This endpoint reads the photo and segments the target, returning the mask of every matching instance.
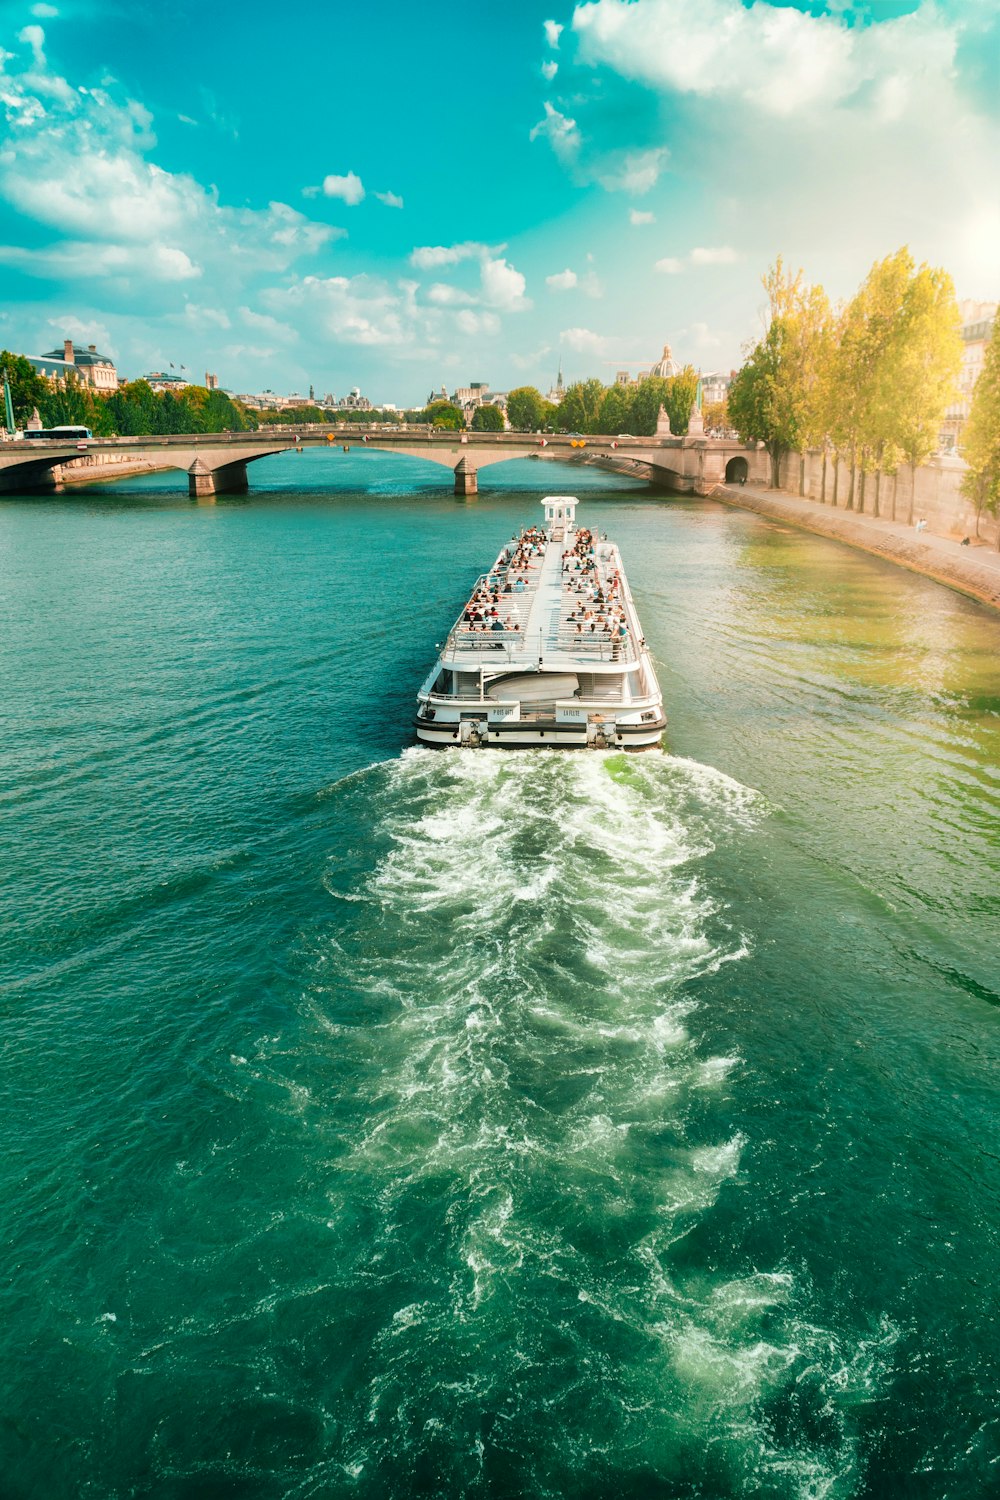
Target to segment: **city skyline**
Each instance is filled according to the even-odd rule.
[[[989,66],[1000,42],[1000,21],[982,0],[945,4],[742,4],[737,0],[599,0],[581,5],[525,4],[438,28],[390,6],[375,29],[358,13],[329,14],[307,2],[284,29],[256,2],[207,15],[181,0],[166,23],[89,0],[7,6],[0,79],[7,121],[0,156],[0,258],[6,286],[0,343],[33,354],[66,337],[99,345],[130,375],[178,364],[217,371],[229,389],[362,389],[376,401],[421,402],[430,386],[551,384],[560,359],[567,379],[648,366],[668,338],[681,362],[728,370],[760,328],[762,271],[779,253],[838,298],[850,295],[873,261],[901,245],[952,272],[959,297],[995,298],[1000,226],[993,185],[998,109]]]

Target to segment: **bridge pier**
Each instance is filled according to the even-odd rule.
[[[478,494],[478,477],[476,467],[464,455],[454,469],[455,483],[454,492],[456,496],[466,496]]]
[[[219,493],[247,493],[248,487],[247,466],[246,461],[236,461],[220,466],[213,470],[209,468],[199,456],[187,471],[189,483],[189,497],[193,499],[213,499]]]

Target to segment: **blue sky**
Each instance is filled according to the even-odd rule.
[[[650,364],[668,339],[677,357],[706,369],[729,368],[760,329],[761,273],[779,252],[838,297],[849,296],[873,260],[908,242],[915,255],[951,270],[960,296],[996,299],[1000,277],[1000,26],[993,0],[753,3],[736,0],[552,0],[434,11],[389,0],[376,7],[304,0],[287,9],[253,0],[138,6],[128,0],[0,0],[0,99],[6,115],[0,153],[0,343],[35,354],[70,336],[112,352],[127,376],[182,363],[198,380],[208,368],[230,389],[344,391],[357,383],[376,401],[419,402],[431,388],[486,379],[497,390],[527,382],[549,387],[561,357],[567,379]]]

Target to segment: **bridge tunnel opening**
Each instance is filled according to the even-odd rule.
[[[727,462],[725,472],[725,482],[731,484],[745,484],[749,476],[749,466],[745,457],[735,456]]]

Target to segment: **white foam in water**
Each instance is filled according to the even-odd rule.
[[[414,748],[391,769],[375,810],[389,850],[353,897],[361,904],[361,935],[329,946],[318,965],[317,1030],[347,1060],[360,1123],[345,1148],[329,1192],[352,1221],[352,1194],[367,1193],[379,1228],[363,1256],[365,1297],[400,1278],[410,1294],[386,1312],[365,1400],[338,1412],[349,1460],[364,1447],[366,1471],[393,1452],[393,1403],[404,1388],[432,1421],[453,1421],[452,1452],[516,1384],[521,1421],[544,1420],[565,1456],[567,1493],[586,1477],[588,1441],[577,1428],[566,1375],[545,1353],[556,1324],[570,1343],[581,1412],[596,1401],[609,1428],[607,1453],[641,1452],[654,1467],[684,1441],[723,1453],[735,1492],[811,1497],[834,1493],[855,1462],[847,1428],[836,1453],[781,1448],[758,1415],[759,1404],[814,1362],[824,1389],[851,1365],[830,1334],[810,1327],[797,1311],[800,1295],[785,1270],[680,1286],[670,1272],[671,1248],[746,1179],[747,1141],[721,1124],[716,1140],[688,1136],[695,1110],[713,1109],[724,1123],[725,1091],[740,1079],[738,1055],[703,1056],[697,1036],[695,981],[747,956],[743,935],[728,928],[698,872],[718,841],[747,837],[767,811],[759,795],[707,767],[660,757],[432,752]],[[605,1322],[628,1328],[631,1349],[606,1382]],[[353,996],[350,1025],[338,1023],[336,1007],[345,992]],[[875,1371],[889,1344],[880,1343],[868,1364]],[[368,1007],[375,1025],[357,1024]]]

